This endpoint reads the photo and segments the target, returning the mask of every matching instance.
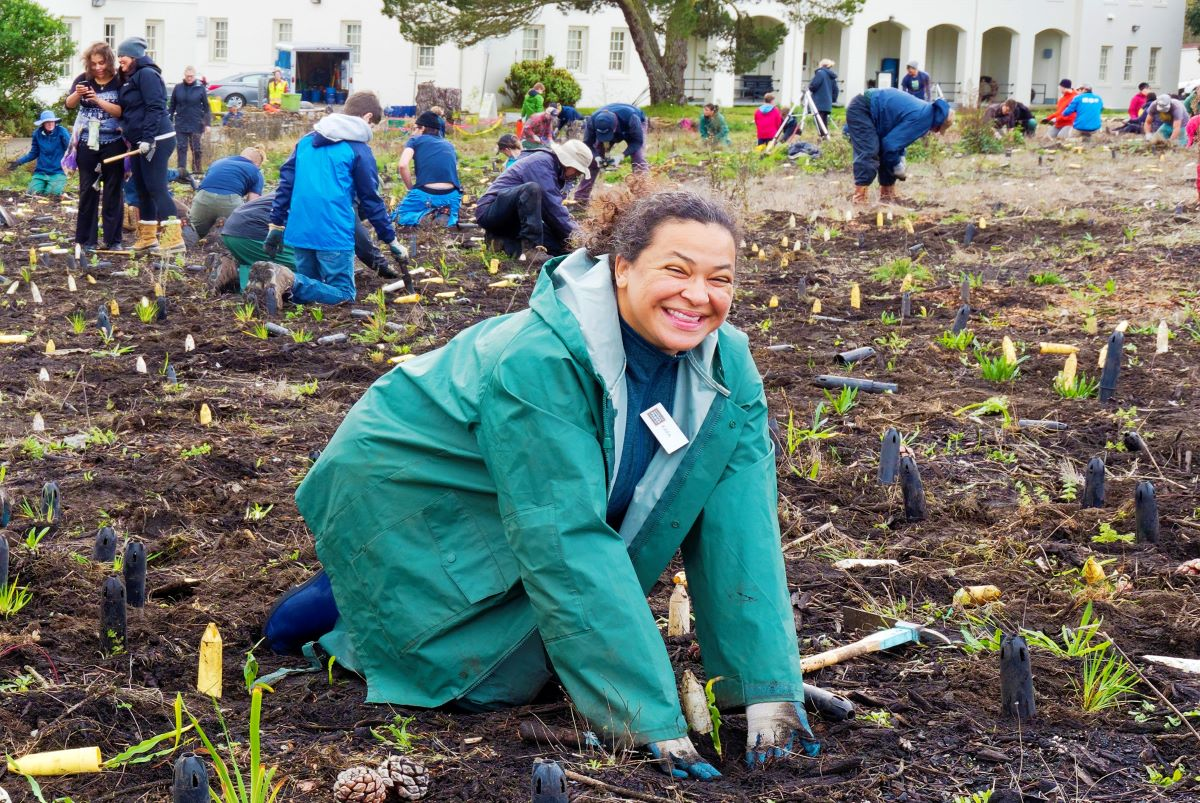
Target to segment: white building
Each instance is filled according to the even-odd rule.
[[[684,89],[694,101],[753,102],[768,82],[783,99],[796,99],[820,59],[834,59],[845,92],[859,92],[888,66],[916,59],[951,100],[971,100],[982,74],[1000,83],[1000,95],[1041,102],[1056,97],[1058,80],[1090,81],[1110,106],[1121,107],[1140,81],[1173,91],[1178,84],[1185,0],[869,0],[851,24],[791,25],[780,48],[747,75],[705,71],[700,61],[708,43],[692,41]],[[499,91],[513,61],[550,55],[575,74],[583,89],[583,107],[612,102],[648,102],[647,82],[622,15],[611,7],[599,13],[563,12],[550,5],[527,28],[470,48],[417,46],[400,38],[396,21],[381,15],[381,0],[278,0],[270,4],[206,0],[40,0],[67,21],[79,46],[104,38],[115,44],[127,36],[144,35],[169,84],[177,81],[188,64],[211,81],[240,72],[270,68],[278,41],[336,42],[350,45],[355,55],[355,88],[377,90],[385,105],[411,103],[419,81],[461,87],[466,108],[477,108],[483,94]],[[782,4],[754,2],[745,7],[764,21],[788,21]],[[41,91],[47,99],[61,93],[80,70],[79,60],[64,65],[62,81]]]

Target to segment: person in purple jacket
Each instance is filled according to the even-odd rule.
[[[549,147],[522,151],[515,162],[497,177],[476,204],[476,220],[485,233],[494,250],[503,250],[510,256],[523,255],[530,267],[539,267],[552,256],[566,253],[571,235],[579,228],[563,205],[566,185],[579,176],[590,177],[593,154],[590,148],[579,140],[571,140],[563,144],[552,143]]]

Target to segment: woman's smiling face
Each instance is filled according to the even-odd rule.
[[[736,248],[733,235],[722,224],[669,220],[657,227],[650,243],[634,261],[615,255],[613,266],[619,310],[623,319],[641,336],[657,348],[670,355],[687,351],[698,345],[725,321],[732,302]]]

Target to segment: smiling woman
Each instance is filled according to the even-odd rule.
[[[706,674],[714,679],[718,706],[746,709],[748,727],[747,760],[758,765],[800,749],[811,756],[818,752],[804,710],[799,652],[779,544],[774,451],[768,435],[765,396],[744,335],[724,323],[733,298],[736,225],[723,204],[690,192],[616,192],[593,202],[583,249],[545,263],[526,310],[485,321],[462,332],[442,348],[410,360],[376,382],[352,409],[297,491],[297,505],[314,535],[323,571],[276,602],[264,630],[273,649],[292,652],[311,640],[367,679],[368,701],[479,712],[530,703],[555,676],[593,728],[643,746],[677,777],[719,777],[689,741],[667,652],[645,595],[680,550],[687,572]]]

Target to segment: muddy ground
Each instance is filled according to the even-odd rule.
[[[787,194],[759,195],[748,218],[733,323],[749,333],[782,437],[779,464],[782,541],[804,654],[852,641],[841,625],[841,605],[888,611],[986,642],[973,650],[911,646],[816,671],[807,680],[850,696],[859,712],[849,723],[814,720],[822,755],[752,772],[737,761],[745,719],[727,715],[722,761],[705,738],[696,741],[726,775],[710,784],[672,782],[634,754],[524,744],[516,733],[523,719],[574,728],[579,720],[557,688],[531,708],[483,717],[362,704],[364,684],[344,671],[294,676],[278,683],[263,705],[263,754],[279,767],[283,800],[328,800],[336,773],[358,762],[376,763],[392,749],[371,731],[408,715],[413,752],[434,777],[429,800],[527,801],[531,761],[548,756],[607,786],[571,783],[574,800],[759,801],[947,801],[994,788],[992,801],[1200,799],[1200,678],[1144,662],[1144,653],[1195,658],[1200,651],[1198,580],[1175,569],[1200,555],[1200,499],[1196,494],[1200,323],[1191,313],[1200,255],[1194,208],[1176,214],[1175,199],[1188,197],[1186,156],[1126,152],[1124,174],[1062,209],[1034,208],[991,188],[1015,169],[984,158],[936,168],[910,180],[958,184],[958,198],[927,197],[915,208],[891,208],[878,228],[874,208],[845,221],[842,201],[793,205]],[[0,295],[0,334],[28,333],[27,345],[0,345],[0,450],[15,517],[6,532],[15,576],[34,593],[31,604],[0,623],[0,747],[9,754],[98,744],[105,757],[172,726],[176,691],[212,732],[220,732],[211,707],[194,689],[198,642],[207,622],[217,623],[225,644],[223,712],[238,755],[245,760],[248,708],[241,665],[275,596],[316,570],[313,543],[294,507],[293,490],[351,405],[394,357],[433,349],[473,322],[523,307],[533,281],[498,289],[469,231],[448,240],[422,234],[416,262],[458,290],[451,300],[429,283],[420,305],[387,304],[386,343],[348,308],[293,313],[277,322],[319,337],[344,332],[352,337],[333,346],[253,334],[257,321],[236,321],[237,298],[211,298],[196,270],[203,250],[175,263],[113,256],[71,271],[66,256],[43,253],[32,275],[45,302],[37,305],[22,274],[30,246],[71,239],[72,207],[8,196],[2,202],[20,214],[16,229],[3,229],[4,295]],[[1041,630],[1061,641],[1061,627],[1076,627],[1089,600],[1105,633],[1142,673],[1135,694],[1096,714],[1080,707],[1081,660],[1033,647],[1038,716],[1021,726],[1000,713],[999,655],[985,644],[996,628]],[[105,523],[150,553],[147,607],[129,612],[126,649],[106,656],[97,636],[100,584],[114,569],[89,560],[93,535]],[[43,780],[44,795],[89,802],[169,800],[170,756],[93,775]],[[1122,319],[1130,323],[1115,399],[1060,399],[1051,386],[1064,358],[1037,353],[1041,340],[1078,345],[1080,370],[1096,378],[1098,349]],[[937,344],[960,306],[963,274],[969,275],[972,332],[994,354],[1007,334],[1026,358],[1015,381],[983,380],[974,355]],[[928,518],[906,523],[899,488],[876,482],[880,435],[897,427],[919,466],[928,499]],[[895,395],[863,394],[841,415],[811,382],[816,374],[846,374],[832,356],[860,345],[878,353],[849,374],[899,384]],[[1095,542],[1104,523],[1119,535],[1133,532],[1133,488],[1153,481],[1162,518],[1159,543]],[[50,480],[61,487],[63,516],[34,552],[23,544],[35,522],[20,512]],[[1107,151],[1021,156],[1022,182],[1051,181],[1075,162],[1105,163]],[[1079,474],[1094,456],[1107,466],[1107,501],[1101,509],[1081,510]],[[1002,395],[1013,418],[1058,420],[1066,430],[1004,428],[1001,418],[960,409]],[[1003,596],[984,608],[952,606],[955,589],[993,583]],[[146,324],[134,312],[158,282],[169,300],[166,320]],[[697,649],[677,638],[667,645],[677,668],[703,675]],[[97,308],[115,299],[114,339],[104,344],[95,325]],[[895,321],[904,273],[914,274],[913,317]],[[896,566],[842,571],[832,562],[851,557],[896,559]],[[0,783],[15,800],[34,800],[24,779],[8,774]],[[819,401],[832,437],[804,440]],[[670,572],[650,595],[655,613],[665,618]],[[1155,354],[1155,327],[1165,318],[1173,334],[1167,354]],[[1089,585],[1080,574],[1089,555],[1100,559],[1105,578]],[[360,310],[384,282],[360,272]],[[257,650],[263,671],[299,664]],[[1169,776],[1184,767],[1174,784],[1152,785],[1147,766]],[[1138,432],[1148,448],[1132,452],[1122,444],[1127,431]],[[800,176],[807,193],[840,176]],[[860,284],[861,310],[849,306],[851,283]],[[1047,271],[1063,283],[1038,285],[1030,277]],[[87,323],[76,335],[68,318],[78,311]],[[521,264],[504,262],[498,273],[524,273]],[[966,225],[986,225],[964,246]],[[1170,192],[1145,189],[1153,174]]]

